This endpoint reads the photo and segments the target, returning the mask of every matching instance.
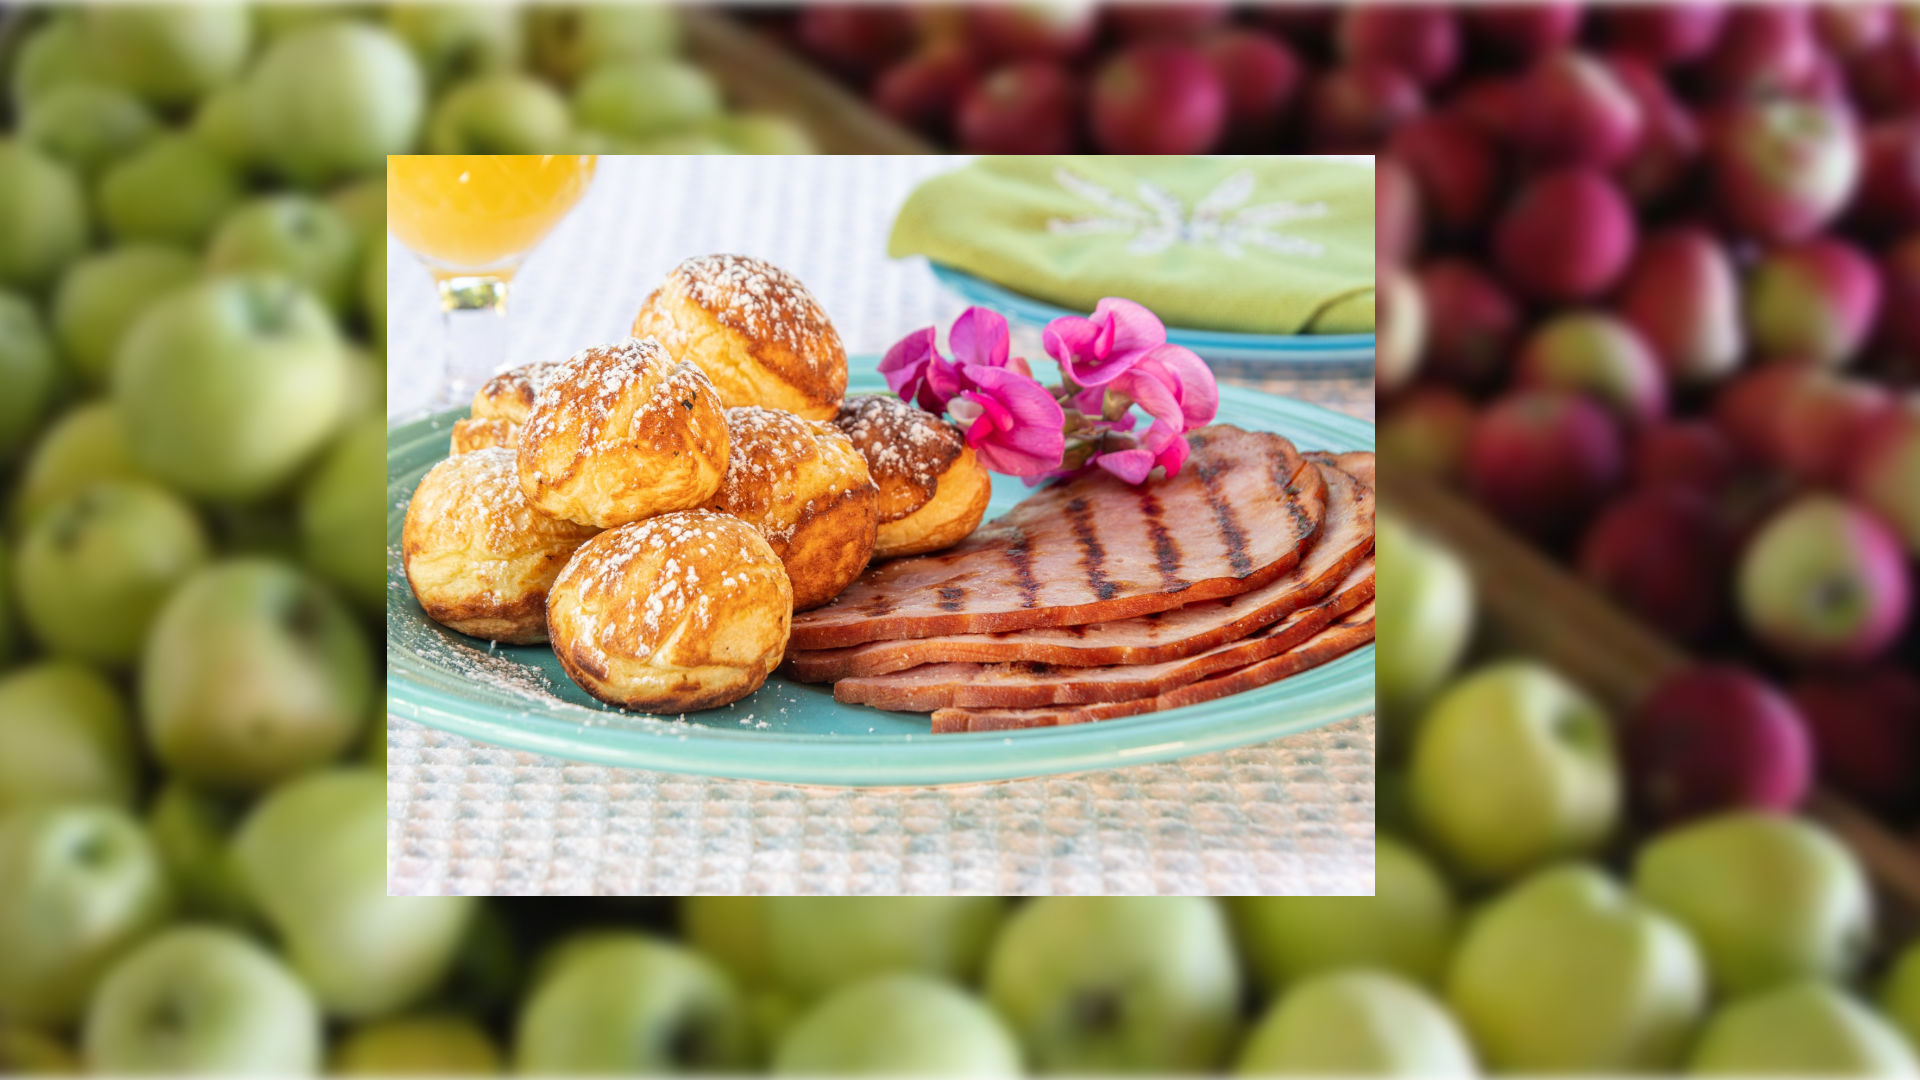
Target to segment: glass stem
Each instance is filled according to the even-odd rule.
[[[442,390],[436,405],[442,408],[466,404],[481,384],[506,365],[508,345],[506,319],[509,280],[485,276],[454,276],[437,279],[445,323]]]

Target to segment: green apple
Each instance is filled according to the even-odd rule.
[[[384,246],[386,231],[386,196],[384,176],[345,185],[329,195],[328,202],[355,231],[362,239],[363,249],[370,250],[373,245]]]
[[[1722,1007],[1705,1025],[1693,1050],[1687,1069],[1696,1074],[1827,1076],[1920,1076],[1920,1062],[1895,1028],[1843,990],[1814,981],[1785,983],[1762,993],[1739,998]]]
[[[1879,997],[1880,1005],[1887,1016],[1903,1033],[1912,1047],[1920,1052],[1920,939],[1911,939],[1897,956],[1882,984]]]
[[[251,500],[282,488],[334,433],[343,410],[350,374],[339,334],[322,305],[303,286],[269,274],[207,280],[169,294],[152,304],[129,328],[113,361],[113,394],[126,420],[128,445],[146,470],[190,495],[219,500]]]
[[[802,155],[819,153],[818,145],[805,127],[789,117],[774,113],[739,113],[718,118],[712,122],[711,131],[736,153],[772,155]]]
[[[846,983],[884,972],[913,971],[965,980],[978,971],[1005,908],[1004,900],[996,897],[795,897],[768,904],[763,908],[772,969],[780,987],[806,1003]]]
[[[80,180],[72,171],[22,138],[0,139],[0,288],[38,294],[51,287],[67,265],[84,251],[88,237],[88,215]]]
[[[96,401],[69,410],[48,427],[28,455],[13,496],[14,521],[24,524],[69,494],[103,481],[141,478],[126,444],[124,420],[110,402]]]
[[[81,1065],[73,1050],[55,1036],[33,1028],[0,1021],[0,1075],[35,1076],[78,1075],[82,1072]]]
[[[19,634],[14,625],[13,602],[4,582],[4,576],[0,573],[0,669],[13,661]],[[8,566],[10,562],[4,536],[0,536],[0,567]]]
[[[412,49],[430,85],[437,88],[471,75],[519,68],[523,50],[523,12],[514,5],[495,4],[403,3],[387,9],[387,23],[394,33]]]
[[[1221,1064],[1235,1032],[1241,986],[1224,915],[1215,900],[1191,897],[1045,897],[1014,910],[991,948],[984,980],[988,999],[1017,1032],[1029,1060],[1039,1071],[1080,1073],[1145,1072],[1168,1074],[1208,1070]]]
[[[699,130],[689,130],[665,133],[642,138],[615,137],[616,151],[621,154],[639,155],[713,156],[733,154],[737,152],[731,145],[717,135]]]
[[[290,32],[270,45],[249,77],[250,127],[264,163],[284,178],[310,187],[380,171],[387,155],[409,153],[416,144],[426,107],[424,79],[415,58],[395,36],[383,28],[350,19],[319,23]]]
[[[772,1071],[778,1075],[979,1076],[1017,1076],[1022,1073],[1020,1049],[1000,1019],[981,1002],[946,981],[916,974],[883,975],[838,989],[800,1018],[786,1031],[773,1056]]]
[[[343,418],[349,424],[342,437],[352,429],[354,422],[384,416],[385,390],[385,369],[367,347],[356,344],[346,347],[349,375]]]
[[[297,193],[262,196],[238,208],[220,224],[209,245],[206,257],[208,271],[217,274],[261,271],[277,273],[307,287],[339,316],[350,312],[358,302],[357,272],[361,256],[360,237],[349,223],[327,202]]]
[[[1841,843],[1815,824],[1790,816],[1743,812],[1725,814],[1676,828],[1651,840],[1637,852],[1633,885],[1642,898],[1683,924],[1699,943],[1716,989],[1725,996],[1753,993],[1786,982],[1810,978],[1845,979],[1857,970],[1872,937],[1872,892],[1858,863]]]
[[[429,153],[508,154],[550,153],[562,148],[568,139],[571,121],[566,99],[549,85],[530,76],[514,72],[497,72],[476,76],[458,83],[435,104],[428,124],[426,142]]]
[[[39,427],[58,390],[58,364],[54,345],[33,304],[19,295],[0,290],[0,386],[6,389],[0,396],[0,466],[16,458]]]
[[[263,43],[269,43],[296,31],[342,19],[378,20],[382,17],[381,9],[373,3],[347,3],[340,0],[312,3],[262,4],[253,7],[257,32]]]
[[[1473,1052],[1456,1022],[1425,989],[1396,976],[1378,971],[1349,971],[1312,976],[1291,988],[1267,1011],[1245,1043],[1234,1070],[1241,1075],[1333,1075],[1477,1076]]]
[[[91,669],[66,661],[44,661],[0,674],[0,815],[29,805],[76,802],[131,805],[136,782],[137,750],[127,707],[119,691]]]
[[[334,1052],[330,1072],[337,1075],[398,1076],[412,1075],[445,1077],[498,1075],[502,1070],[501,1054],[492,1037],[470,1017],[446,1014],[419,1014],[372,1021],[362,1024],[345,1035]]]
[[[257,162],[258,154],[248,87],[245,82],[236,82],[216,89],[207,95],[196,108],[187,130],[191,135],[236,168],[248,170]]]
[[[0,896],[0,975],[0,1013],[25,1022],[63,1024],[79,1016],[102,973],[122,954],[165,920],[171,908],[164,867],[140,826],[123,809],[67,803],[19,809],[0,817]]]
[[[148,241],[198,249],[218,224],[243,199],[242,185],[231,164],[216,151],[190,135],[161,134],[109,167],[99,179],[96,195],[100,217],[108,232],[119,242]]]
[[[1416,851],[1388,837],[1376,840],[1375,894],[1369,897],[1251,896],[1229,898],[1225,901],[1248,966],[1264,986],[1274,991],[1303,978],[1343,969],[1363,967],[1392,971],[1431,987],[1439,984],[1456,929],[1457,911],[1450,889],[1434,868]]]
[[[12,64],[12,100],[16,111],[28,107],[41,95],[57,87],[79,82],[107,81],[90,51],[78,13],[64,13],[43,22],[22,39]]]
[[[386,894],[385,778],[368,768],[328,770],[304,776],[273,789],[243,822],[233,844],[234,857],[244,884],[284,946],[285,953],[330,1014],[349,1020],[386,1015],[414,1004],[441,984],[465,935],[477,902],[473,897],[397,897]]]
[[[150,625],[175,586],[207,561],[209,546],[205,531],[190,506],[163,488],[147,482],[121,481],[92,486],[53,504],[33,522],[22,537],[14,577],[23,619],[36,640],[52,654],[109,666],[126,666],[138,658]]]
[[[193,102],[210,89],[237,76],[248,57],[254,36],[250,10],[230,3],[195,3],[100,5],[85,10],[85,41],[103,70],[111,73],[113,79],[159,105],[179,105]]]
[[[1575,864],[1542,871],[1489,902],[1469,923],[1450,968],[1445,996],[1489,1070],[1534,1073],[1573,1071],[1613,1073],[1674,1069],[1707,1002],[1706,976],[1701,959],[1684,930],[1594,868]]]
[[[111,162],[125,156],[153,137],[160,125],[142,101],[122,88],[92,83],[72,83],[53,88],[35,98],[23,111],[20,133],[47,153],[70,166],[82,177],[93,177]]]
[[[699,895],[683,898],[679,904],[679,929],[687,943],[726,969],[744,989],[750,991],[778,984],[771,961],[772,946],[769,935],[769,909],[781,902],[753,896],[715,896]]]
[[[88,386],[103,386],[109,381],[111,361],[128,328],[156,298],[197,278],[200,260],[186,248],[156,244],[134,243],[93,254],[76,261],[64,275],[54,296],[51,317],[54,334],[68,363]]]
[[[647,59],[616,63],[597,68],[583,78],[573,92],[574,115],[579,125],[616,136],[638,139],[687,130],[720,114],[722,105],[719,89],[703,69],[677,60]]]
[[[1376,679],[1384,738],[1399,745],[1384,748],[1392,754],[1404,755],[1411,740],[1413,718],[1458,666],[1472,636],[1475,608],[1473,585],[1464,564],[1449,551],[1419,536],[1388,514],[1378,516],[1375,550],[1377,589]]]
[[[384,468],[386,441],[384,418],[370,416],[353,425],[325,455],[301,492],[298,509],[303,550],[307,565],[371,614],[384,611],[386,593]]]
[[[361,300],[373,341],[384,361],[386,346],[386,293],[387,285],[386,262],[386,248],[383,236],[381,241],[371,246],[366,255],[361,272]]]
[[[318,1071],[323,1048],[322,1019],[311,994],[277,957],[244,935],[226,928],[187,925],[171,929],[142,944],[113,967],[88,1007],[82,1037],[85,1058],[91,1072],[122,1075],[170,1072],[185,1075],[303,1075]]]
[[[327,587],[290,567],[265,558],[227,558],[199,570],[178,587],[155,620],[140,671],[141,710],[152,752],[172,774],[221,790],[259,790],[333,760],[355,742],[372,693],[368,644],[347,610]]]
[[[167,781],[148,809],[147,823],[150,836],[163,861],[182,909],[189,914],[227,921],[244,921],[252,911],[230,852],[231,838],[247,807],[243,800],[200,789],[176,779]]]
[[[602,933],[576,947],[564,949],[520,1009],[513,1042],[515,1071],[540,1074],[644,1074],[699,1071],[742,1072],[752,1059],[753,1047],[745,1010],[738,991],[726,974],[706,959],[678,946],[633,933]]]
[[[678,50],[681,36],[677,13],[669,5],[604,3],[588,5],[536,5],[527,14],[530,49],[535,67],[549,79],[567,86],[592,69],[614,61],[670,56]]]
[[[1622,782],[1608,719],[1603,707],[1551,670],[1533,662],[1511,661],[1488,666],[1454,684],[1432,703],[1415,733],[1409,775],[1409,797],[1416,826],[1450,865],[1476,880],[1506,880],[1555,860],[1598,850],[1620,823]]]

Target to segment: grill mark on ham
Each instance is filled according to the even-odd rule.
[[[1247,635],[1327,596],[1372,550],[1374,506],[1371,453],[1334,456],[1308,455],[1324,478],[1328,495],[1324,520],[1310,549],[1292,571],[1251,592],[1136,617],[1093,624],[874,642],[839,649],[790,651],[786,673],[800,681],[821,682],[900,671],[923,664],[1034,661],[1069,667],[1153,663],[1181,658]]]
[[[1280,655],[1185,685],[1151,697],[1062,708],[1010,709],[942,709],[932,714],[932,730],[936,733],[991,732],[1089,722],[1183,707],[1254,689],[1331,661],[1374,640],[1373,606],[1370,602],[1313,637]]]
[[[837,648],[873,641],[1083,624],[1128,618],[1253,590],[1293,569],[1325,516],[1326,485],[1318,471],[1283,437],[1216,425],[1189,434],[1193,451],[1186,469],[1153,489],[1180,547],[1179,577],[1188,584],[1176,592],[1165,588],[1137,489],[1097,470],[1043,489],[941,556],[898,559],[871,568],[832,604],[794,617],[791,650]],[[1112,589],[1101,589],[1074,565],[1080,552],[1063,507],[1078,498],[1087,506],[1086,521],[1103,554],[1102,578]],[[1029,549],[1035,586],[1030,601],[1007,572],[1009,550],[1018,541]],[[944,586],[964,586],[967,598],[958,612],[940,609],[938,589]],[[1229,509],[1224,518],[1211,508],[1216,503]]]
[[[1180,549],[1162,520],[1163,506],[1150,490],[1142,492],[1141,505],[1154,546],[1156,567],[1161,576],[1162,587],[1170,592],[1184,588],[1186,583],[1179,578]]]
[[[891,710],[928,711],[949,708],[1025,708],[1124,701],[1161,694],[1180,686],[1282,654],[1310,638],[1351,611],[1372,602],[1375,590],[1371,559],[1351,573],[1334,594],[1248,636],[1183,659],[1151,664],[1068,669],[1031,661],[989,665],[959,663],[926,665],[882,676],[842,679],[833,687],[836,700]]]
[[[951,611],[957,611],[961,609],[965,593],[964,588],[954,587],[942,587],[939,591],[940,597],[939,606],[942,610]]]
[[[1015,583],[1020,592],[1022,609],[1031,609],[1037,606],[1038,582],[1033,576],[1029,543],[1024,530],[1015,530],[1016,534],[1007,548],[1007,555],[1014,565]]]
[[[1083,552],[1081,564],[1092,592],[1101,600],[1111,599],[1118,592],[1118,587],[1108,580],[1103,571],[1105,553],[1094,532],[1088,517],[1088,508],[1084,499],[1074,499],[1067,504],[1066,510],[1072,525],[1073,535]]]

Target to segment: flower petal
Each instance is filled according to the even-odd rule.
[[[1063,410],[1050,393],[1036,382],[1006,369],[964,364],[960,366],[960,376],[967,386],[962,395],[982,411],[968,428],[968,442],[989,470],[1017,476],[1035,475],[1059,467],[1064,453]]]
[[[975,364],[993,367],[1006,367],[1009,351],[1009,330],[1004,317],[984,307],[974,306],[966,309],[952,324],[949,336],[949,346],[954,359],[961,364]]]
[[[1165,326],[1152,311],[1136,302],[1124,298],[1107,297],[1097,303],[1093,319],[1094,323],[1104,323],[1108,325],[1107,343],[1110,353],[1128,354],[1147,351],[1166,342]]]
[[[1145,481],[1155,464],[1154,454],[1144,448],[1136,447],[1130,449],[1097,455],[1092,460],[1092,464],[1104,469],[1129,484],[1138,485]]]

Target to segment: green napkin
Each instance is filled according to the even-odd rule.
[[[889,243],[890,256],[922,255],[1026,295],[1077,311],[1089,311],[1104,296],[1133,298],[1173,327],[1268,334],[1372,333],[1374,264],[1373,170],[1365,163],[1308,157],[1148,157],[1034,156],[985,158],[921,184],[902,207]]]

